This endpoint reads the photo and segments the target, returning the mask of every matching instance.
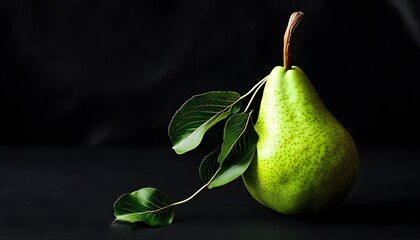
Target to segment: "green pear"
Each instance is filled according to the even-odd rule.
[[[249,167],[243,175],[244,184],[252,196],[261,204],[269,208],[284,214],[295,214],[306,211],[317,212],[340,202],[348,196],[357,179],[359,167],[359,158],[357,148],[350,134],[331,113],[322,102],[313,86],[303,71],[297,66],[286,66],[286,62],[285,67],[277,66],[272,70],[265,85],[255,128],[259,136],[256,155]],[[285,63],[288,56],[289,50],[285,55]],[[284,38],[291,40],[289,36]]]

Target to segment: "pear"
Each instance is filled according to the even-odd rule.
[[[290,45],[293,33],[303,16],[303,12],[296,12],[291,15],[285,35],[284,50],[284,67],[278,65],[272,69],[264,88],[255,129],[259,136],[256,155],[248,168],[242,177],[248,191],[260,204],[283,214],[295,214],[306,211],[318,212],[343,201],[351,191],[357,179],[359,168],[359,155],[354,141],[349,133],[330,112],[322,102],[313,86],[304,72],[298,66],[290,66]]]

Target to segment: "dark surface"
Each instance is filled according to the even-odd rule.
[[[202,157],[197,153],[179,156],[167,148],[143,149],[0,149],[0,204],[1,208],[0,229],[0,239],[10,240],[35,239],[235,239],[420,239],[420,188],[418,150],[413,148],[396,147],[393,148],[360,149],[361,163],[360,177],[352,193],[343,203],[327,212],[315,215],[286,216],[278,214],[261,206],[252,199],[239,179],[223,187],[204,191],[191,201],[175,208],[175,216],[173,224],[157,228],[148,228],[141,224],[137,226],[118,223],[112,224],[113,218],[112,204],[120,194],[149,186],[158,188],[176,200],[180,200],[188,196],[201,186],[196,169]]]

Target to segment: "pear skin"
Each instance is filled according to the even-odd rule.
[[[303,71],[298,66],[293,66],[287,70],[283,67],[277,66],[271,72],[265,86],[255,127],[259,137],[256,156],[247,170],[243,175],[244,184],[252,196],[261,204],[282,214],[295,214],[306,211],[317,212],[342,201],[349,194],[357,179],[359,167],[359,158],[357,148],[350,134],[325,107],[311,83]]]

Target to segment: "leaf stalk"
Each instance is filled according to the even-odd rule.
[[[193,194],[189,197],[183,200],[170,204],[168,207],[170,207],[182,204],[186,202],[187,202],[193,198],[204,189],[208,186],[218,173],[220,171],[221,167],[220,165],[219,167],[209,181],[200,188]]]

